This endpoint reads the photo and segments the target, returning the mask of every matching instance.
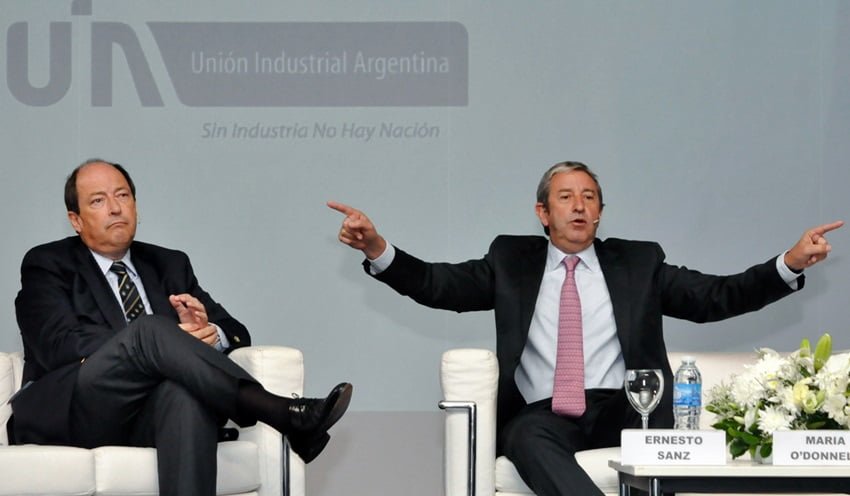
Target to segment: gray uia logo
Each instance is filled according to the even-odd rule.
[[[8,89],[16,100],[28,106],[50,106],[63,99],[70,90],[73,70],[84,70],[79,65],[89,62],[91,106],[108,106],[113,104],[113,59],[120,62],[122,53],[141,105],[147,107],[165,106],[159,87],[169,79],[181,104],[198,107],[326,106],[466,106],[468,101],[468,35],[463,25],[456,22],[145,22],[168,74],[154,74],[149,59],[157,50],[143,44],[135,28],[129,23],[93,20],[90,24],[90,60],[72,61],[73,41],[86,34],[82,22],[58,21],[49,22],[49,53],[29,53],[29,21],[13,22],[6,31],[6,68]],[[44,86],[34,86],[30,80],[30,65],[46,61],[49,65],[49,78]],[[71,15],[93,17],[92,0],[71,1]]]

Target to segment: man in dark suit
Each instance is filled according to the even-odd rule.
[[[550,239],[537,236],[498,236],[482,259],[455,264],[424,262],[387,243],[364,213],[345,205],[330,201],[329,206],[345,215],[339,234],[340,241],[366,254],[365,270],[400,293],[430,307],[458,311],[495,310],[499,375],[498,415],[498,451],[511,459],[526,484],[540,496],[584,496],[601,493],[574,459],[577,450],[619,445],[620,429],[640,426],[638,415],[629,407],[621,388],[627,368],[661,368],[665,379],[664,399],[653,415],[653,427],[672,427],[672,375],[662,334],[662,315],[702,322],[714,321],[756,310],[804,286],[801,271],[825,258],[831,248],[822,235],[843,225],[841,221],[811,229],[786,253],[733,276],[712,276],[664,263],[665,254],[657,243],[614,239],[599,240],[595,237],[603,209],[602,192],[595,175],[583,163],[563,162],[548,169],[538,185],[536,213]],[[561,355],[559,349],[568,339],[570,326],[578,328],[578,345]],[[560,392],[571,382],[578,382],[578,392],[567,399]]]
[[[70,223],[79,235],[32,248],[25,256],[21,268],[21,289],[15,302],[25,353],[22,391],[12,400],[14,418],[9,436],[17,443],[61,444],[90,448],[106,445],[152,446],[157,448],[160,495],[215,495],[216,445],[221,427],[228,418],[244,426],[263,421],[289,437],[294,450],[308,463],[328,444],[328,429],[343,415],[351,399],[352,385],[343,382],[322,399],[286,398],[273,395],[225,355],[234,349],[251,344],[248,330],[200,287],[185,253],[134,241],[137,221],[134,183],[122,166],[94,158],[77,167],[66,181],[65,198]]]

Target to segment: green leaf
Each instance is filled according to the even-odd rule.
[[[733,459],[739,457],[748,451],[749,447],[750,446],[743,442],[738,438],[735,438],[729,445],[730,454],[732,455]]]
[[[734,429],[737,430],[741,425],[731,419],[723,419],[713,424],[712,428],[713,427],[722,430]]]
[[[753,446],[758,445],[762,440],[758,437],[749,433],[741,431],[737,431],[736,437],[740,439],[744,442],[749,446]]]

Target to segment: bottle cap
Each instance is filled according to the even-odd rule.
[[[681,358],[681,359],[683,363],[695,363],[696,359],[694,356],[690,355],[686,355]]]

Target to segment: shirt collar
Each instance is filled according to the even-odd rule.
[[[104,275],[109,274],[111,265],[116,261],[90,250],[98,266]],[[131,260],[130,251],[128,248],[126,255],[120,260],[116,260],[123,262],[127,268],[131,276],[136,277],[137,272]]]
[[[589,247],[573,255],[579,256],[581,261],[577,267],[583,267],[591,272],[597,272],[601,270],[598,258],[595,249],[595,245],[592,243]],[[563,258],[569,255],[562,251],[550,242],[548,245],[546,267],[547,272],[557,269],[559,265],[562,265]]]

